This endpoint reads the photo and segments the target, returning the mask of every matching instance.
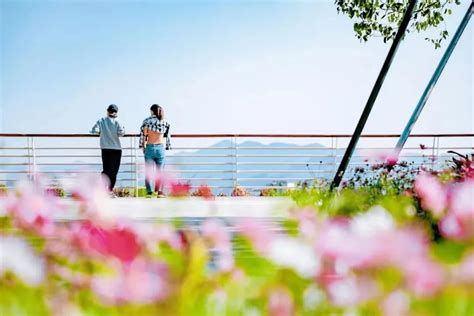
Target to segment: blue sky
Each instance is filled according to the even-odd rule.
[[[137,132],[152,103],[163,104],[174,133],[352,133],[389,47],[378,38],[362,44],[353,36],[352,23],[346,16],[337,14],[333,1],[79,1],[23,1],[1,0],[0,129],[5,132],[68,133],[87,132],[109,103],[116,103],[120,108],[119,114],[128,132]],[[400,133],[447,45],[436,51],[430,43],[423,40],[426,34],[410,34],[402,45],[366,127],[366,133]],[[418,122],[414,132],[474,132],[473,92],[473,34],[471,21]],[[454,14],[447,19],[447,27],[452,35],[471,1],[461,1]]]

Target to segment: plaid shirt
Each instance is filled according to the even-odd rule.
[[[169,130],[171,125],[165,121],[160,121],[154,114],[144,120],[142,124],[140,132],[139,147],[142,148],[144,147],[144,143],[146,139],[147,135],[145,133],[145,129],[150,130],[159,133],[163,134],[166,139],[166,147],[165,145],[166,150],[171,150],[171,143]]]

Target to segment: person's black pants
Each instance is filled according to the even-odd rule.
[[[109,184],[109,189],[111,192],[114,187],[116,182],[117,176],[120,166],[121,158],[122,154],[122,150],[112,149],[102,149],[102,155],[103,171],[102,173],[106,175],[109,179],[110,183]]]

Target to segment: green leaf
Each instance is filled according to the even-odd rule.
[[[457,263],[460,261],[468,249],[467,245],[463,243],[448,240],[444,240],[440,242],[433,244],[432,251],[433,255],[440,261],[448,264]]]

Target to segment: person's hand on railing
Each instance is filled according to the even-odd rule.
[[[100,135],[100,127],[99,122],[98,120],[92,128],[90,132],[90,134],[99,135]]]

